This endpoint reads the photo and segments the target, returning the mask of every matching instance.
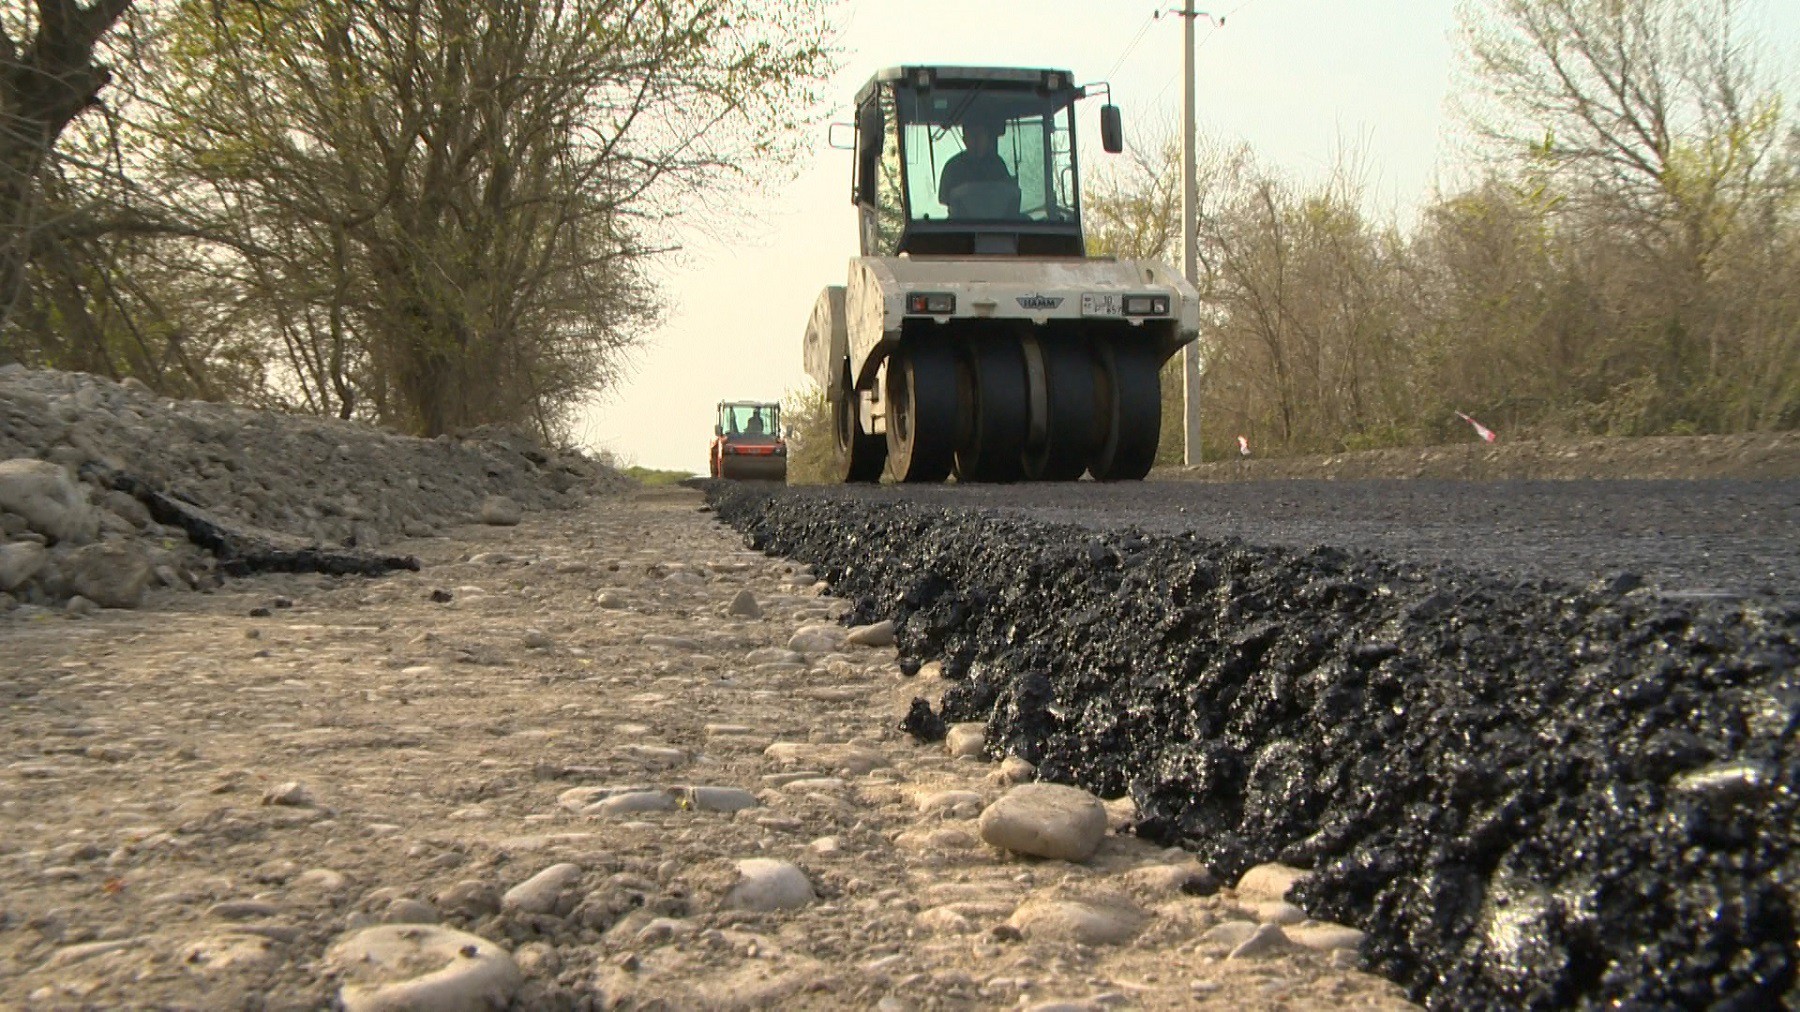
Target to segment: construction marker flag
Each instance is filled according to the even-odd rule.
[[[1463,420],[1473,427],[1479,436],[1487,443],[1495,443],[1497,439],[1496,434],[1468,415],[1459,411],[1455,413]]]
[[[1250,447],[1246,437],[1240,434],[1237,438],[1237,440],[1241,456],[1247,457],[1251,455]]]

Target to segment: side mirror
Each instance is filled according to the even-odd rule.
[[[860,149],[855,176],[854,202],[863,205],[875,205],[878,201],[878,186],[883,146],[884,117],[879,102],[871,102],[859,112],[857,145]]]
[[[1102,144],[1105,153],[1118,154],[1124,151],[1122,116],[1119,107],[1108,104],[1102,107],[1100,115]]]
[[[830,124],[828,131],[828,143],[831,148],[839,150],[855,150],[856,124],[841,122],[835,122]]]
[[[724,427],[720,424],[715,424],[714,430],[715,432],[715,437],[722,437],[724,434]]]

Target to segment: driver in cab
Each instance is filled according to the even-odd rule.
[[[971,117],[964,121],[961,128],[965,149],[950,159],[942,171],[939,190],[940,199],[953,218],[1009,218],[1018,216],[1019,191],[1016,181],[996,149],[1002,126],[990,117]]]

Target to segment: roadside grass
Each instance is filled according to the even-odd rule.
[[[638,466],[630,466],[622,469],[624,474],[643,485],[652,487],[676,485],[685,480],[695,476],[693,472],[655,469]]]

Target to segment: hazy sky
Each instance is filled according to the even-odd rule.
[[[1203,26],[1198,72],[1201,131],[1224,141],[1247,141],[1264,162],[1301,177],[1321,172],[1346,144],[1363,148],[1376,203],[1404,214],[1459,163],[1456,124],[1445,103],[1455,70],[1455,0],[1229,0],[1211,9],[1228,20],[1221,30]],[[807,317],[822,287],[843,283],[858,240],[849,196],[851,155],[829,148],[821,125],[794,181],[750,200],[729,244],[698,230],[684,237],[687,252],[664,272],[672,309],[665,324],[635,356],[625,383],[599,399],[575,432],[584,443],[646,466],[704,472],[716,402],[725,399],[776,399],[804,385],[800,345]],[[1107,78],[1124,113],[1129,142],[1152,147],[1175,130],[1180,112],[1181,19],[1150,17],[1157,5],[1146,0],[852,0],[842,7],[842,69],[827,91],[840,103],[831,118],[847,119],[854,92],[877,68],[930,63],[1066,68],[1082,83]],[[1759,32],[1777,55],[1800,50],[1800,2],[1766,0],[1753,5]],[[1084,102],[1080,114],[1084,183],[1097,163],[1097,102]]]

